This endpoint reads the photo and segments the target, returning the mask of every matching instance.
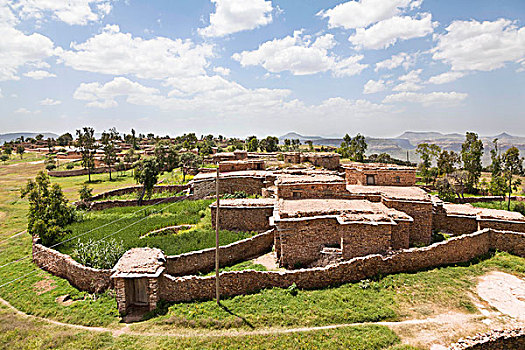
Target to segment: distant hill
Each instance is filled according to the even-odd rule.
[[[39,133],[44,135],[44,139],[50,138],[54,138],[56,139],[59,135],[52,133],[47,132],[41,133],[20,132],[18,133],[12,133],[0,134],[0,145],[6,142],[12,141],[22,136],[25,138],[32,138],[36,137]]]
[[[465,134],[451,133],[445,134],[438,132],[421,132],[407,131],[397,137],[393,138],[383,138],[365,137],[368,144],[367,155],[378,153],[387,153],[393,157],[404,160],[416,161],[420,160],[415,151],[419,143],[431,143],[436,144],[442,148],[450,151],[461,152],[461,146],[465,139]],[[485,148],[483,159],[484,164],[490,164],[490,151],[492,148],[492,142],[496,137],[502,152],[513,146],[518,148],[521,153],[525,155],[525,137],[519,136],[514,136],[504,132],[498,135],[492,136],[480,136]],[[332,146],[339,147],[343,138],[326,138],[319,136],[304,136],[295,132],[291,132],[278,138],[281,142],[285,139],[299,139],[303,143],[310,140],[317,145]]]

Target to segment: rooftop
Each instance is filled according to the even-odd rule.
[[[394,164],[380,163],[367,163],[352,162],[348,163],[342,164],[343,168],[361,170],[399,170],[412,171],[416,171],[416,168],[412,167]]]
[[[278,180],[277,179],[277,184],[281,185],[301,183],[345,183],[345,180],[340,176],[324,174],[320,174],[316,173],[317,174],[292,175],[287,174],[280,176]]]
[[[518,212],[494,209],[482,208],[478,208],[478,218],[482,220],[488,220],[493,219],[497,220],[516,221],[525,222],[525,216]]]
[[[127,278],[150,277],[157,277],[164,269],[163,265],[166,260],[164,253],[160,249],[154,248],[144,247],[142,248],[133,248],[127,251],[119,260],[113,269],[115,271],[111,278]]]
[[[220,207],[263,207],[274,206],[276,201],[272,198],[245,198],[241,199],[224,199],[220,201]],[[212,203],[211,206],[216,208],[216,203]]]
[[[262,170],[245,170],[247,171],[242,171],[228,172],[220,173],[220,178],[233,177],[264,177],[269,174],[271,174],[270,172]],[[216,171],[212,172],[206,173],[201,172],[194,176],[193,181],[212,179],[216,177]]]
[[[386,186],[373,186],[351,185],[347,185],[347,189],[351,194],[358,195],[370,195],[374,194],[383,196],[390,199],[402,200],[415,201],[421,201],[430,202],[431,198],[429,194],[421,188],[417,187]]]
[[[412,218],[404,213],[387,207],[381,203],[375,203],[365,200],[322,199],[304,199],[302,200],[279,200],[278,205],[279,216],[282,218],[296,218],[329,215],[339,215],[342,221],[346,222],[353,221],[390,221],[390,219],[409,220]]]

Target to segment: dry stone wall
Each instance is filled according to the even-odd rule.
[[[257,176],[232,176],[230,177],[221,177],[219,181],[220,187],[220,194],[232,194],[239,191],[242,191],[250,195],[262,195],[262,190],[265,186],[265,178]],[[193,194],[196,198],[203,198],[207,196],[215,194],[215,178],[211,178],[203,180],[194,181],[192,186]]]
[[[52,177],[68,177],[86,175],[89,173],[87,169],[78,169],[76,170],[53,171],[48,171],[48,175]],[[91,170],[91,174],[98,174],[105,173],[109,172],[109,167],[98,167],[96,168]],[[127,165],[124,169],[127,170],[131,169],[131,165]],[[117,172],[115,168],[113,167],[111,168],[112,172]]]
[[[219,251],[220,263],[221,266],[228,266],[252,258],[259,256],[271,251],[274,238],[274,231],[270,230],[255,236],[224,246],[221,246]],[[206,273],[213,270],[215,266],[215,247],[174,256],[167,256],[166,267],[166,273],[173,275],[183,275],[201,273]]]
[[[143,187],[141,186],[128,186],[130,187],[125,187],[112,190],[100,193],[92,196],[92,200],[96,200],[103,199],[114,196],[119,196],[128,194],[133,193],[137,193],[141,191]],[[157,185],[152,189],[152,193],[160,193],[165,192],[178,193],[188,189],[190,185]]]
[[[33,242],[32,249],[33,262],[42,269],[49,272],[54,275],[68,280],[70,284],[80,290],[86,291],[94,293],[99,293],[107,289],[112,287],[111,275],[113,271],[106,269],[96,269],[85,266],[77,262],[68,255],[59,252],[53,249],[44,246],[35,239]]]
[[[516,329],[498,330],[493,330],[487,333],[480,334],[460,340],[456,343],[449,346],[448,350],[521,350],[525,349],[525,328],[514,328]]]
[[[219,218],[220,228],[223,229],[233,231],[251,231],[262,232],[270,229],[270,222],[269,218],[273,215],[274,206],[260,207],[221,207],[219,213]],[[212,205],[211,210],[212,224],[214,228],[216,224],[216,206]]]
[[[422,248],[413,248],[400,251],[387,256],[377,255],[356,258],[334,265],[318,268],[304,269],[292,271],[257,271],[251,270],[228,272],[222,273],[220,279],[222,296],[232,296],[251,293],[268,288],[276,287],[285,288],[295,283],[300,289],[317,289],[352,282],[382,274],[393,274],[403,272],[412,272],[447,265],[467,262],[488,252],[496,245],[499,239],[504,239],[509,234],[486,229],[472,234],[460,236]],[[181,302],[196,300],[208,300],[215,297],[215,276],[206,277],[190,276],[176,277],[169,274],[163,274],[159,282],[159,292],[160,298],[168,301]],[[525,233],[515,233],[513,237],[515,243],[522,247],[525,243]]]
[[[92,202],[89,206],[89,210],[102,210],[110,208],[119,207],[123,207],[138,206],[138,200],[108,200],[106,201],[100,201]],[[143,200],[141,205],[144,206],[159,204],[171,203],[178,202],[184,200],[190,200],[194,197],[190,195],[184,195],[182,196],[177,196],[162,198],[151,199],[147,199]]]
[[[431,202],[418,202],[414,201],[392,200],[384,198],[381,200],[387,207],[396,209],[405,213],[412,217],[414,221],[411,226],[410,235],[410,244],[415,245],[421,245],[419,244],[428,245],[431,241],[432,231],[433,209]]]

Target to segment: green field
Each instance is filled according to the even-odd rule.
[[[505,201],[494,201],[490,202],[484,202],[472,203],[473,206],[483,208],[498,209],[503,210],[507,210],[507,202]],[[521,208],[517,208],[517,205],[521,206],[525,205],[525,202],[521,201],[511,201],[510,206],[510,210],[520,212]]]

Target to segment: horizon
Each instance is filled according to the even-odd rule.
[[[128,131],[132,128],[147,133],[178,135],[188,131],[198,134],[221,134],[244,138],[250,135],[282,135],[294,129],[298,134],[328,137],[358,133],[379,138],[395,138],[407,129],[450,133],[474,130],[480,135],[496,135],[509,129],[516,135],[525,135],[525,1],[513,0],[497,3],[489,0],[447,1],[425,0],[392,0],[379,6],[372,0],[307,2],[298,0],[197,0],[190,2],[155,1],[144,4],[136,1],[86,0],[67,6],[57,2],[0,0],[0,31],[5,39],[0,44],[0,116],[2,133],[14,133],[24,129],[51,130],[57,135],[89,124],[99,132],[113,127]]]

